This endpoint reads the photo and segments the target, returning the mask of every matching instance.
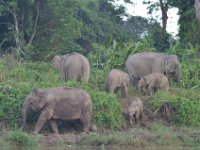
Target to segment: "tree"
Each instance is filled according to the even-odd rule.
[[[159,10],[160,8],[161,12],[162,18],[161,16],[162,22],[162,27],[165,32],[167,27],[168,14],[167,16],[168,10],[170,7],[171,1],[169,0],[157,0],[156,2],[149,0],[144,0],[143,2],[144,4],[148,4],[149,6],[148,5],[149,12],[147,13],[151,14],[153,14],[151,13],[155,10]]]
[[[171,0],[171,4],[173,7],[177,7],[179,10],[178,15],[179,13],[179,22],[178,20],[179,26],[179,33],[180,41],[184,47],[193,44],[191,45],[195,46],[200,43],[200,31],[199,22],[196,18],[195,9],[195,0],[178,0],[180,1],[175,0]]]
[[[8,19],[9,23],[6,28],[10,28],[11,35],[13,36],[14,42],[14,46],[17,51],[19,55],[24,55],[24,46],[22,45],[26,44],[26,46],[30,47],[32,43],[35,36],[37,30],[39,17],[40,11],[40,1],[38,0],[33,0],[35,1],[29,0],[30,1],[22,0],[14,0],[8,1],[4,0],[0,0],[0,10],[1,14],[11,16],[9,20]],[[32,16],[32,17],[30,20],[29,17]]]
[[[199,0],[195,0],[195,10],[196,16],[198,19],[199,21],[200,19],[200,1]]]

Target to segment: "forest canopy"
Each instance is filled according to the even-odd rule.
[[[103,45],[105,46],[111,44],[114,40],[118,42],[128,43],[140,41],[148,36],[152,39],[152,46],[156,48],[159,51],[164,51],[170,47],[171,42],[174,42],[172,36],[166,32],[160,24],[155,20],[143,18],[139,16],[130,16],[125,13],[125,6],[116,7],[112,4],[112,0],[86,0],[82,1],[78,0],[59,0],[55,1],[47,0],[43,1],[35,0],[0,0],[0,55],[11,52],[16,54],[18,58],[34,60],[49,60],[54,54],[63,54],[68,52],[77,51],[86,55],[91,52],[93,52],[97,49],[98,45]],[[185,44],[190,43],[194,45],[198,42],[199,38],[197,20],[196,22],[194,7],[193,8],[194,2],[188,0],[184,3],[177,1],[168,0],[170,1],[166,5],[173,7],[178,7],[180,17],[179,22],[180,28],[179,35],[180,39]],[[128,20],[122,20],[123,16],[128,16]],[[152,7],[157,5],[148,5]],[[192,30],[191,27],[191,22],[192,24]]]

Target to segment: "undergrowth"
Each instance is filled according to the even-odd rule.
[[[83,82],[79,83],[71,81],[67,82],[64,82],[61,76],[57,70],[53,68],[50,64],[42,62],[27,62],[19,64],[15,64],[14,66],[10,67],[7,66],[4,60],[1,60],[0,67],[3,71],[0,74],[1,78],[0,87],[0,122],[2,121],[6,122],[11,129],[15,129],[20,127],[21,125],[22,116],[21,112],[23,103],[27,94],[34,88],[46,88],[62,86],[81,87],[85,89],[91,95],[93,102],[93,118],[95,123],[100,127],[105,127],[114,129],[116,128],[118,129],[122,127],[123,118],[121,114],[121,108],[116,97],[112,95],[105,92],[100,91],[97,86],[96,89],[92,84],[88,84]],[[37,112],[36,115],[32,114],[29,115],[28,122],[36,123],[37,116]]]

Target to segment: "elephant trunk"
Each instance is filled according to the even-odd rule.
[[[175,71],[175,81],[178,82],[181,80],[181,71],[177,70],[179,71]]]

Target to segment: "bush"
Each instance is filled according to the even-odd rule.
[[[9,131],[5,138],[5,140],[12,144],[14,144],[22,146],[34,146],[34,147],[38,145],[38,141],[39,139],[35,137],[34,137],[31,135],[21,131],[22,130],[17,130],[15,131]]]
[[[168,102],[172,103],[176,110],[175,114],[172,116],[172,120],[176,123],[181,124],[192,125],[196,126],[200,126],[200,117],[199,119],[200,111],[200,95],[198,91],[199,90],[192,90],[186,89],[188,90],[182,89],[171,89],[170,93],[158,92],[150,103],[150,106],[153,111],[160,107],[164,102]]]
[[[81,82],[83,83],[79,83],[72,81],[70,81],[66,83],[67,86],[76,87],[80,87],[86,90],[91,96],[93,103],[93,119],[96,124],[100,127],[105,127],[113,129],[117,128],[119,129],[122,127],[123,121],[122,111],[121,106],[118,101],[116,96],[114,96],[105,92],[99,91],[98,89],[94,89],[88,84]]]
[[[8,67],[4,62],[6,61],[1,60],[0,67],[1,69],[2,67],[2,71],[0,74],[1,79],[0,86],[0,122],[2,121],[6,121],[10,128],[14,129],[20,125],[22,116],[21,115],[22,104],[27,94],[34,88],[43,88],[57,86],[61,85],[63,82],[60,76],[56,70],[51,67],[52,66],[46,63],[38,62],[33,63],[29,62],[18,64],[12,67]]]
[[[190,59],[188,60],[187,60],[181,63],[182,75],[182,81],[179,83],[178,84],[179,87],[189,89],[196,89],[196,88],[200,89],[200,59]]]
[[[0,74],[3,78],[3,82],[0,82],[0,122],[3,121],[7,123],[11,129],[15,129],[20,126],[22,118],[21,112],[23,103],[26,96],[33,88],[47,88],[61,86],[81,87],[85,89],[90,93],[93,100],[93,115],[94,121],[98,126],[112,128],[120,128],[122,124],[122,120],[121,109],[116,97],[113,96],[104,92],[100,92],[97,85],[88,84],[84,82],[78,83],[73,81],[69,81],[66,83],[63,81],[61,76],[56,69],[52,68],[50,64],[45,63],[41,62],[27,62],[19,64],[12,68],[9,68],[3,63],[0,64],[0,68],[3,68],[3,70]],[[38,117],[38,113],[29,114],[28,122],[35,122]]]

